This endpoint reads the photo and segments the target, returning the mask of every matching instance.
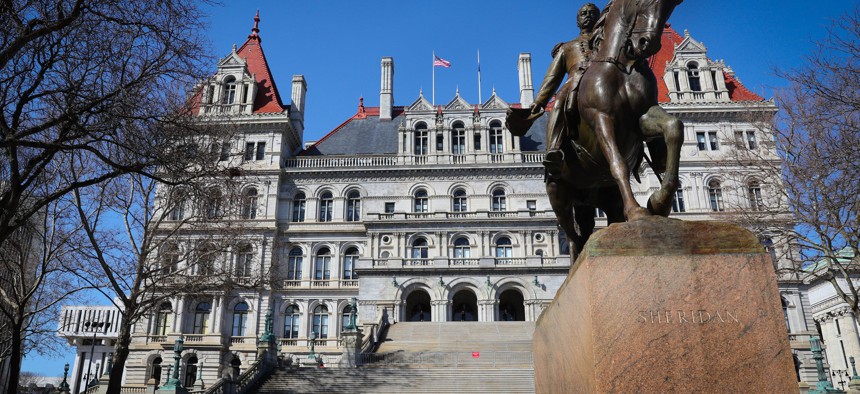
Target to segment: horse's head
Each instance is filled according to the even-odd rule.
[[[629,18],[629,13],[635,13],[632,21],[628,20],[629,34],[624,50],[626,56],[630,59],[642,59],[653,55],[661,49],[661,36],[666,22],[676,6],[684,0],[624,0],[633,7],[627,8]]]

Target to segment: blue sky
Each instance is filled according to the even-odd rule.
[[[481,51],[482,93],[485,101],[494,87],[501,98],[509,102],[519,101],[516,60],[520,52],[532,52],[534,81],[537,88],[550,61],[550,50],[555,43],[574,37],[578,33],[574,14],[584,1],[547,1],[535,2],[500,0],[488,1],[462,0],[406,1],[384,0],[359,2],[342,0],[308,1],[223,0],[223,4],[206,8],[210,15],[208,32],[212,53],[219,58],[229,54],[232,44],[242,45],[250,31],[256,9],[261,12],[260,37],[274,78],[285,101],[289,101],[290,83],[292,74],[304,74],[308,85],[305,125],[305,140],[317,140],[356,112],[359,97],[364,96],[366,106],[378,106],[381,56],[393,56],[395,64],[394,105],[408,105],[417,98],[420,88],[430,99],[432,86],[432,51],[452,63],[452,68],[436,70],[436,103],[445,104],[453,97],[458,86],[462,96],[474,104],[478,98],[476,51]],[[790,68],[799,66],[815,41],[824,37],[831,20],[858,6],[856,1],[828,0],[813,3],[795,1],[687,0],[676,9],[669,22],[681,34],[686,28],[693,37],[706,45],[710,59],[724,59],[748,88],[769,99],[784,82],[773,76],[773,67]],[[70,348],[59,358],[47,358],[34,355],[24,359],[23,370],[49,376],[62,375],[62,364],[74,362],[74,352]],[[597,0],[596,4],[602,8],[607,1]]]

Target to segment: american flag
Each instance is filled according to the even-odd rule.
[[[449,68],[452,64],[450,62],[435,55],[434,54],[434,59],[433,66],[440,66],[445,68]]]

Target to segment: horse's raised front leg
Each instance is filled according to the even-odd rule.
[[[605,157],[608,161],[611,173],[619,189],[624,208],[624,214],[628,221],[640,219],[649,215],[649,211],[639,205],[634,196],[630,184],[630,173],[626,162],[619,149],[615,138],[614,123],[613,119],[605,113],[597,113],[594,118],[594,131],[596,135],[603,153]]]
[[[638,120],[645,139],[662,136],[665,141],[667,150],[666,155],[666,169],[660,188],[650,196],[647,206],[649,211],[657,215],[670,216],[672,201],[679,182],[679,169],[680,153],[683,140],[683,125],[681,121],[668,113],[658,105],[654,105]]]

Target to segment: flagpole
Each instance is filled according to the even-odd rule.
[[[431,63],[433,68],[432,87],[432,103],[435,109],[435,58],[435,51],[433,51],[433,58]]]
[[[478,48],[477,53],[477,61],[478,67],[477,71],[478,77],[478,85],[479,103],[477,104],[483,104],[481,88],[481,78],[480,57],[480,51]]]

